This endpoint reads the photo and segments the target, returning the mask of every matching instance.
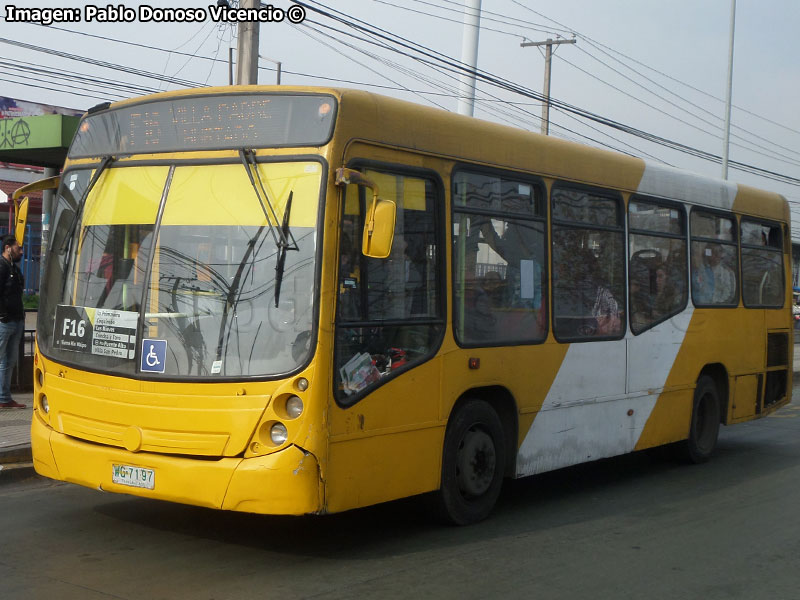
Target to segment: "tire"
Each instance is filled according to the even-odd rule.
[[[437,502],[441,517],[447,522],[458,525],[466,525],[478,522],[486,518],[493,508],[501,491],[505,462],[505,443],[502,423],[493,408],[483,401],[471,399],[460,407],[451,418],[446,431],[443,451],[441,481]]]
[[[680,446],[680,457],[688,462],[696,464],[708,461],[716,448],[720,424],[721,411],[720,407],[719,394],[716,384],[711,377],[704,375],[699,378],[695,390],[689,436]]]

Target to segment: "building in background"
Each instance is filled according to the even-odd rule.
[[[14,208],[11,195],[18,188],[43,177],[57,174],[62,167],[68,147],[76,130],[82,111],[26,101],[0,96],[0,192],[0,234],[13,230]],[[38,288],[42,249],[46,244],[49,228],[48,216],[43,213],[43,201],[41,191],[29,194],[30,202],[28,225],[25,240],[25,253],[22,266],[27,293],[38,293]]]

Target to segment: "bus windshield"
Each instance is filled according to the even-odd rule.
[[[86,195],[93,169],[73,169],[64,175],[54,209],[52,252],[46,266],[46,290],[39,313],[39,344],[42,351],[57,359],[91,369],[129,375],[144,374],[171,378],[202,377],[273,376],[288,373],[308,361],[314,303],[317,226],[323,167],[318,161],[254,163],[258,184],[271,200],[271,211],[267,213],[243,164],[108,167]],[[281,294],[275,294],[276,268],[281,248],[271,233],[282,227],[288,198],[292,197],[287,232],[296,243],[283,251]]]

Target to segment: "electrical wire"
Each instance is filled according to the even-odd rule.
[[[131,84],[101,77],[94,74],[82,73],[61,68],[51,67],[37,63],[5,57],[0,57],[0,60],[6,60],[8,66],[54,78],[80,82],[125,92],[138,94],[157,93],[157,89],[140,85]]]
[[[685,87],[721,103],[725,103],[725,100],[678,79],[650,66],[628,55],[599,42],[584,34],[571,30],[573,34],[590,43],[607,49],[614,53],[618,54],[626,59],[651,71]],[[791,132],[800,134],[800,130],[794,129],[783,124],[769,119],[759,114],[740,107],[736,105],[732,105],[733,108]],[[554,23],[564,28],[563,24],[533,9],[517,0],[509,0],[514,4]],[[449,3],[451,0],[442,0]]]
[[[201,87],[200,83],[192,81],[165,76],[143,70],[112,63],[55,50],[27,43],[0,37],[0,43],[11,45],[25,49],[44,53],[109,69],[120,71],[139,76],[168,82],[177,85],[185,87]]]
[[[472,69],[466,65],[420,44],[415,44],[395,33],[391,38],[384,29],[367,24],[362,20],[330,8],[317,0],[297,0],[296,3],[314,12],[346,25],[354,30],[370,32],[405,49],[396,51],[422,62],[433,60],[461,73],[474,74],[476,78],[531,98],[542,99],[541,95],[480,69]],[[712,162],[722,163],[721,157],[709,152],[630,126],[556,99],[550,98],[551,104],[578,116],[675,150]],[[800,179],[737,161],[729,161],[729,167],[793,185],[800,185]],[[413,56],[409,51],[422,56]],[[344,18],[333,13],[350,17]]]
[[[731,142],[731,145],[768,158],[773,158],[785,163],[800,166],[800,159],[776,152],[772,148],[781,148],[790,152],[794,151],[734,124],[733,129],[742,131],[755,138],[769,143],[770,147],[754,143],[739,135],[732,134],[732,138],[740,140],[743,144]],[[560,55],[559,59],[581,72],[631,99],[669,118],[717,139],[716,133],[692,124],[681,118],[655,106],[634,94],[627,94],[621,89],[587,70],[580,67]],[[637,87],[679,110],[722,132],[724,128],[722,124],[712,122],[681,106],[677,103],[657,93],[601,60],[582,48],[577,48],[582,52]],[[410,12],[436,18],[455,23],[461,23],[457,19],[445,17],[429,12],[414,9],[383,0],[372,0],[375,2]],[[722,119],[713,113],[698,105],[682,98],[673,92],[637,71],[633,71],[651,83],[675,96],[690,105],[714,118]],[[462,14],[468,14],[466,7],[455,8],[443,7],[421,0],[410,0],[416,3]],[[481,21],[487,20],[517,27],[522,27],[519,23],[485,16],[488,12],[480,11]],[[514,37],[520,37],[517,33],[488,27],[480,25],[481,30],[491,31]],[[749,144],[765,152],[753,150],[745,144]],[[537,31],[547,31],[542,28]]]
[[[361,32],[366,32],[379,37],[387,43],[393,43],[400,46],[403,50],[392,47],[391,51],[399,53],[429,67],[435,65],[452,73],[470,73],[471,69],[458,61],[418,44],[415,49],[410,41],[399,36],[394,40],[382,29],[368,26],[365,22],[351,17],[312,0],[305,2],[297,2],[308,9],[333,19]],[[721,158],[715,155],[609,119],[588,111],[551,98],[551,104],[565,112],[597,123],[660,145],[714,162],[721,162]],[[200,83],[160,76],[141,70],[96,60],[42,48],[0,37],[0,42],[9,43],[29,49],[47,52],[60,57],[73,59],[107,68],[111,68],[139,76],[152,78],[187,87],[198,87]],[[535,100],[543,101],[543,96],[488,72],[475,69],[474,73],[477,80]],[[730,167],[796,185],[797,179],[772,171],[731,160]],[[347,18],[337,17],[331,14],[331,9]],[[309,1],[322,7],[322,10],[308,5]],[[348,22],[348,18],[359,22],[361,25]],[[410,88],[403,87],[404,91],[413,92]],[[205,57],[201,57],[207,60],[215,60]]]

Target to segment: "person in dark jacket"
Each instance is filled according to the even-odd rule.
[[[15,402],[11,395],[10,388],[12,373],[18,357],[20,340],[24,330],[24,311],[22,297],[24,286],[23,277],[18,265],[22,255],[22,249],[14,235],[7,235],[2,238],[2,254],[0,258],[0,408],[25,408],[26,405]]]

